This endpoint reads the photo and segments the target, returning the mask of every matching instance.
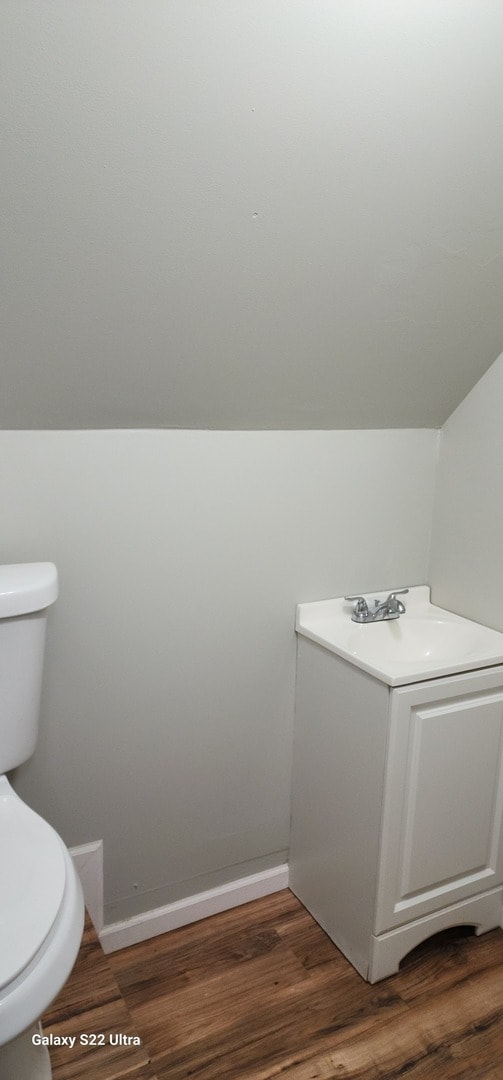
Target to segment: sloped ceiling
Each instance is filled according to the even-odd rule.
[[[503,5],[477,0],[404,0],[400,2],[308,0],[4,0],[0,9],[6,148],[3,171],[3,340],[0,373],[0,425],[6,428],[180,427],[220,428],[360,428],[440,426],[503,349],[503,64]]]

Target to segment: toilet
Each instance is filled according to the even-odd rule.
[[[84,908],[81,886],[68,850],[52,827],[24,803],[14,791],[6,774],[32,756],[37,739],[46,621],[49,608],[58,596],[57,568],[50,562],[0,566],[0,1005],[0,1077],[4,1080],[50,1080],[51,1070],[48,1048],[40,1044],[40,1018],[67,980],[76,959],[82,937]]]

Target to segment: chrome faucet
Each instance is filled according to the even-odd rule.
[[[374,600],[369,602],[374,606],[369,608],[369,603],[363,596],[346,596],[344,600],[355,602],[355,606],[351,617],[353,622],[362,623],[366,623],[393,620],[399,618],[406,610],[405,605],[397,597],[403,594],[407,594],[409,590],[406,588],[391,592],[385,601]]]

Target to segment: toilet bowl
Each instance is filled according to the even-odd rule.
[[[2,868],[2,887],[0,891],[0,1047],[16,1038],[38,1020],[64,984],[74,964],[81,942],[84,910],[81,886],[70,855],[57,833],[15,794],[6,777],[0,778],[0,864]]]
[[[81,885],[68,851],[55,830],[16,795],[5,776],[0,776],[0,865],[2,869],[2,887],[0,891],[0,1077],[4,1080],[48,1080],[51,1076],[49,1052],[33,1036],[38,1030],[38,1020],[65,983],[76,959],[82,936],[84,909]]]
[[[42,563],[0,567],[0,769],[0,989],[0,1080],[48,1080],[51,1075],[49,1053],[34,1036],[39,1026],[39,1019],[63,986],[74,964],[81,941],[84,917],[82,889],[69,852],[52,826],[25,804],[13,789],[5,773],[28,758],[33,752],[36,741],[47,606],[57,597],[57,575],[54,565]]]

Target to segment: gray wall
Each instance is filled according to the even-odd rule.
[[[503,354],[443,426],[441,436],[432,541],[430,577],[435,602],[503,632]]]
[[[1,0],[0,9],[2,136],[3,263],[0,427],[8,428],[378,428],[439,427],[500,352],[503,337],[501,193],[503,189],[503,4],[485,0],[115,0]]]
[[[294,675],[294,606],[300,600],[427,581],[437,436],[435,431],[499,353],[503,334],[501,191],[503,187],[502,43],[503,6],[479,0],[362,1],[230,0],[4,0],[0,7],[5,153],[2,255],[5,265],[0,425],[6,428],[418,428],[414,431],[4,431],[0,436],[1,562],[53,558],[61,573],[61,595],[50,620],[40,742],[34,757],[14,778],[19,791],[74,844],[104,837],[108,920],[150,908],[281,860],[287,844]],[[502,376],[500,360],[448,422],[443,435],[431,575],[436,601],[496,626],[503,599],[499,582]]]
[[[377,432],[0,432],[1,562],[52,559],[59,566],[61,595],[50,616],[40,738],[34,757],[15,775],[16,790],[57,827],[69,845],[104,837],[107,921],[148,909],[282,861],[288,843],[295,651],[295,603],[350,592],[425,582],[426,578],[438,433],[420,430]]]

